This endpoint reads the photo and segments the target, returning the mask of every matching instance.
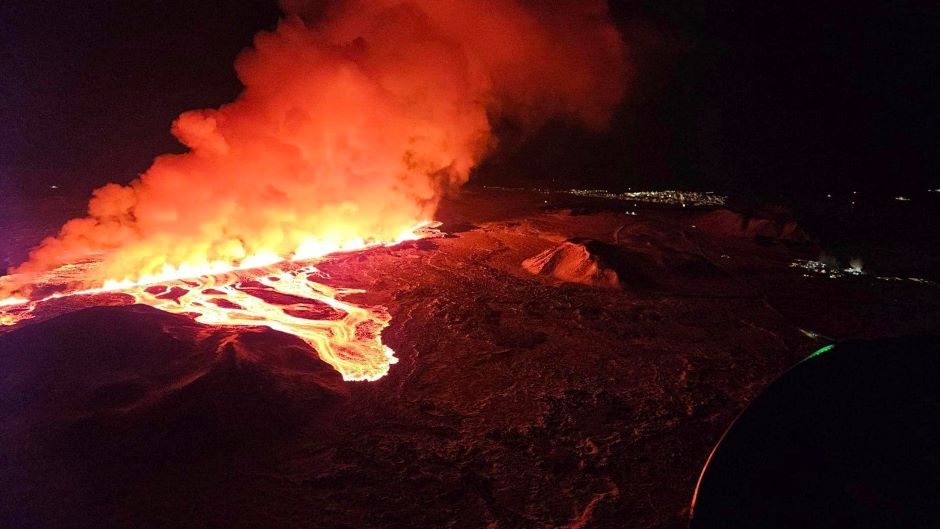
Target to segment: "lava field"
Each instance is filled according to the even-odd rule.
[[[346,382],[300,338],[261,327],[215,327],[141,305],[75,306],[0,335],[0,516],[13,528],[137,527],[318,528],[683,528],[696,479],[716,440],[747,403],[778,375],[825,343],[825,339],[926,333],[938,329],[940,307],[935,284],[807,274],[791,262],[816,258],[820,250],[811,237],[795,237],[793,226],[748,233],[708,208],[638,207],[615,200],[520,191],[471,189],[448,201],[438,214],[445,236],[342,255],[318,264],[329,285],[366,291],[347,296],[355,304],[385,307],[392,320],[381,336],[398,358],[386,376],[372,382]]]

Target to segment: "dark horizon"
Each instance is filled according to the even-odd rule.
[[[527,140],[502,134],[503,146],[477,169],[472,182],[553,187],[656,188],[675,187],[761,194],[856,190],[881,193],[920,191],[940,186],[933,169],[939,165],[931,134],[937,127],[936,91],[939,8],[908,2],[877,2],[848,10],[814,6],[757,6],[742,2],[635,2],[611,2],[611,11],[626,40],[633,63],[631,88],[607,132],[597,134],[554,123]],[[110,181],[125,183],[147,168],[155,155],[185,150],[169,133],[169,124],[182,111],[230,102],[241,89],[231,64],[257,31],[273,27],[279,15],[275,0],[186,2],[174,0],[133,7],[103,0],[82,5],[48,0],[0,8],[3,41],[0,120],[5,124],[0,139],[0,185],[30,192],[54,185],[83,194]]]

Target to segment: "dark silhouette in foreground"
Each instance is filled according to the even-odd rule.
[[[703,472],[693,503],[691,529],[726,527],[751,528],[838,528],[936,527],[940,522],[936,493],[940,488],[940,463],[936,451],[940,420],[940,338],[894,338],[869,341],[848,342],[824,348],[796,366],[772,384],[744,411],[720,441]]]

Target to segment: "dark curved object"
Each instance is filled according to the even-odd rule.
[[[940,527],[940,337],[845,342],[818,351],[778,378],[739,416],[717,444],[703,470],[692,501],[690,529],[733,528],[863,528]]]

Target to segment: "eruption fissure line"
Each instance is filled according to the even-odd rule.
[[[144,304],[170,313],[186,315],[201,323],[222,326],[263,326],[296,336],[312,347],[321,359],[333,367],[348,381],[373,381],[383,377],[397,360],[392,349],[382,344],[381,333],[392,319],[386,308],[360,306],[341,299],[347,295],[366,292],[360,289],[337,288],[315,281],[323,276],[314,264],[323,257],[381,246],[392,246],[406,241],[441,235],[434,222],[422,222],[392,242],[367,244],[360,240],[331,252],[324,249],[323,255],[301,259],[283,259],[259,269],[231,269],[192,277],[162,278],[156,281],[146,277],[136,281],[106,281],[103,287],[59,292],[37,300],[14,298],[0,300],[0,325],[13,326],[32,318],[36,309],[52,299],[107,293],[118,293],[130,296],[134,303]],[[286,263],[308,262],[299,268],[283,269]]]

